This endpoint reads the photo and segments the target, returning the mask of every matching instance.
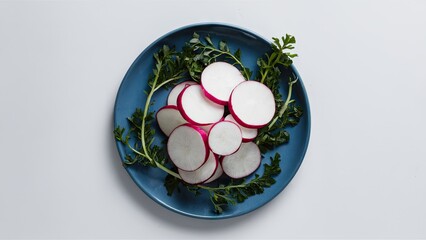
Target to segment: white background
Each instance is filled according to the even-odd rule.
[[[181,0],[177,1],[0,1],[0,238],[183,238],[187,239],[314,238],[426,238],[426,93],[426,1],[194,1]],[[248,215],[232,219],[216,221],[193,219],[176,214],[156,204],[140,191],[121,166],[112,135],[112,118],[115,96],[121,81],[131,63],[148,44],[169,31],[188,24],[210,21],[230,23],[249,29],[267,38],[290,33],[297,37],[296,51],[299,55],[295,62],[307,89],[312,112],[312,133],[307,155],[298,173],[289,186],[272,202]]]

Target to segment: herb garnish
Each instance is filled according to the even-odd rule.
[[[153,103],[152,98],[155,92],[164,87],[167,87],[188,76],[199,82],[202,70],[209,64],[223,58],[237,65],[246,79],[250,79],[252,72],[241,63],[241,53],[239,49],[232,53],[225,41],[220,41],[216,47],[209,36],[204,37],[204,41],[200,40],[200,36],[194,32],[193,38],[179,52],[165,44],[154,56],[155,64],[153,72],[148,81],[149,89],[144,109],[137,109],[128,120],[131,126],[127,131],[118,125],[114,130],[115,139],[129,148],[133,154],[127,154],[123,162],[125,166],[138,163],[147,166],[159,168],[167,173],[164,185],[167,190],[168,195],[172,195],[181,185],[197,195],[204,191],[208,192],[216,213],[221,213],[227,205],[240,203],[254,195],[263,193],[264,189],[272,186],[275,182],[274,177],[281,173],[280,165],[281,157],[278,151],[270,160],[270,164],[264,163],[264,170],[262,175],[255,174],[251,180],[242,179],[231,180],[226,184],[208,185],[189,185],[183,182],[178,173],[167,166],[168,160],[165,150],[154,143],[155,130],[153,126],[155,112],[150,110]],[[270,88],[274,94],[277,108],[274,118],[269,125],[261,129],[255,141],[263,153],[289,141],[289,133],[283,127],[296,125],[303,113],[301,107],[295,105],[292,96],[292,88],[298,79],[289,78],[288,96],[284,102],[279,91],[279,84],[281,72],[280,67],[289,67],[296,54],[291,54],[285,51],[294,48],[295,38],[287,34],[282,40],[282,44],[276,37],[271,45],[272,52],[259,59],[257,63],[259,68],[258,79]],[[133,139],[134,144],[129,143]]]
[[[225,41],[219,41],[218,46],[215,46],[209,35],[204,37],[205,42],[200,40],[200,36],[196,33],[194,33],[192,38],[189,42],[189,45],[195,54],[192,59],[188,59],[189,61],[189,74],[195,81],[199,81],[201,73],[205,66],[211,63],[215,62],[219,59],[227,59],[229,60],[239,67],[244,77],[248,80],[251,78],[252,73],[249,68],[246,68],[243,64],[241,60],[241,52],[238,48],[233,54]]]

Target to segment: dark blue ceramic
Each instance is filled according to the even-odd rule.
[[[168,196],[163,185],[165,176],[164,172],[158,169],[136,165],[126,167],[127,171],[136,184],[151,198],[161,205],[171,210],[184,215],[198,218],[213,219],[219,219],[239,216],[257,209],[270,201],[284,189],[295,175],[302,162],[308,146],[310,131],[310,112],[307,94],[300,76],[293,65],[288,71],[283,73],[281,88],[284,98],[286,95],[288,74],[294,74],[299,77],[299,82],[295,85],[293,95],[298,104],[304,108],[304,114],[299,124],[295,127],[287,129],[291,137],[290,142],[264,155],[263,162],[269,162],[269,157],[277,151],[282,155],[281,165],[282,171],[276,178],[276,183],[262,194],[251,197],[242,203],[226,208],[222,214],[215,214],[207,193],[196,197],[185,189],[179,193],[176,193],[172,196]],[[183,27],[166,34],[154,42],[142,52],[130,67],[121,84],[116,99],[114,111],[114,126],[130,127],[126,119],[138,108],[143,109],[146,96],[143,91],[148,90],[147,79],[152,72],[153,66],[153,55],[164,44],[175,46],[179,51],[184,43],[189,41],[195,31],[202,36],[209,34],[214,41],[223,40],[227,42],[231,50],[241,49],[243,64],[253,70],[255,77],[257,69],[256,60],[270,50],[270,41],[269,41],[250,31],[226,24],[209,23],[205,24],[197,24]],[[155,103],[152,107],[153,111],[166,104],[168,90],[161,90],[154,95]],[[129,150],[121,144],[117,142],[117,147],[122,160]],[[262,174],[263,166],[258,169],[257,173]],[[164,138],[158,130],[158,139]]]

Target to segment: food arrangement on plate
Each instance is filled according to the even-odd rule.
[[[298,74],[292,70],[292,59],[298,55],[291,52],[294,48],[295,38],[289,35],[279,38],[274,38],[268,50],[257,57],[254,68],[246,67],[244,51],[239,48],[230,47],[226,41],[215,35],[215,31],[200,33],[195,31],[181,44],[181,48],[168,44],[158,44],[152,55],[153,62],[150,74],[139,80],[147,83],[143,91],[145,103],[135,108],[132,115],[127,116],[127,127],[120,125],[116,119],[114,134],[125,167],[138,166],[162,170],[164,190],[170,198],[178,198],[183,191],[193,193],[193,199],[204,195],[205,204],[218,216],[253,196],[261,195],[276,183],[276,177],[280,175],[282,163],[281,148],[291,139],[288,129],[296,127],[307,111],[292,97],[294,88],[299,82]],[[156,96],[160,92],[166,93],[161,102]]]

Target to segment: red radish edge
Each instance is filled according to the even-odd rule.
[[[212,178],[216,171],[218,167],[219,163],[217,157],[213,152],[209,151],[209,156],[205,163],[199,168],[194,171],[186,171],[178,168],[178,172],[182,179],[184,181],[189,184],[200,184],[205,182],[211,178]],[[203,171],[205,167],[210,167],[208,164],[212,163],[209,161],[214,161],[215,166],[214,167],[211,172],[206,172],[209,173],[205,176],[199,176],[196,174],[201,174],[203,173],[199,171]],[[191,177],[196,179],[196,181],[189,181]]]
[[[172,109],[177,110],[181,117],[181,115],[179,109],[178,110],[177,106],[171,105],[167,105],[162,107],[156,112],[156,120],[159,127],[162,132],[167,136],[169,136],[174,129],[167,134],[167,130],[166,132],[165,129],[163,129],[162,125],[158,119],[158,115],[160,112],[161,111],[167,109]],[[183,122],[175,127],[175,128],[183,124],[187,123],[186,119],[182,119],[186,122]]]
[[[185,120],[192,124],[200,126],[204,126],[209,125],[214,123],[200,123],[195,121],[188,116],[183,108],[182,103],[182,99],[183,95],[188,88],[195,85],[187,85],[189,86],[185,86],[185,87],[181,92],[178,97],[177,102],[177,106],[181,114]],[[222,116],[220,119],[217,120],[223,119],[223,113]],[[199,85],[201,89],[202,91],[202,86],[200,85]],[[211,102],[215,104],[217,103]],[[208,99],[207,96],[206,98]]]
[[[250,138],[252,139],[247,138],[243,138],[242,141],[243,143],[247,143],[252,141],[256,138]]]
[[[222,156],[226,156],[232,154],[238,150],[242,142],[242,133],[240,127],[235,123],[231,121],[226,120],[215,123],[211,128],[208,134],[208,143],[211,150],[212,151],[217,154]],[[233,146],[232,144],[235,144],[232,142],[223,142],[224,140],[220,143],[227,144],[224,151],[223,149],[219,151],[214,145],[212,149],[212,146],[211,141],[213,141],[211,137],[215,137],[213,132],[213,134],[212,135],[212,131],[214,131],[214,128],[223,123],[229,123],[237,128],[239,132],[239,137],[237,142],[239,142],[238,145]],[[232,147],[232,149],[227,149],[226,147]],[[222,137],[219,137],[219,139],[223,139]],[[228,139],[229,135],[228,137],[225,139]]]
[[[256,171],[259,167],[261,163],[261,154],[259,149],[257,145],[252,142],[247,143],[243,143],[238,151],[231,155],[223,157],[221,161],[222,167],[225,174],[232,178],[237,179],[246,177]],[[250,160],[256,160],[255,165],[251,166],[242,166],[240,165],[246,163]],[[254,159],[247,159],[251,157]],[[247,167],[251,167],[248,170]]]
[[[197,169],[203,165],[208,158],[210,151],[208,144],[208,137],[206,133],[200,128],[191,124],[186,123],[174,129],[170,135],[167,144],[167,151],[169,155],[169,157],[176,167],[177,167],[182,170],[187,171],[193,171]],[[195,130],[200,136],[205,148],[205,152],[204,161],[198,166],[188,169],[182,167],[182,164],[176,164],[177,159],[173,159],[175,156],[172,157],[170,154],[171,148],[170,143],[171,145],[170,140],[175,132],[182,127],[189,127]]]
[[[227,105],[228,103],[227,101],[223,101],[215,97],[206,91],[204,87],[201,85],[202,86],[202,90],[205,96],[212,101],[218,104],[223,105]]]
[[[211,177],[207,179],[204,183],[206,184],[214,181],[220,178],[223,174],[223,170],[221,166],[220,160],[216,160],[219,162],[217,162],[217,166],[215,171]]]
[[[240,70],[233,65],[223,61],[219,61],[210,64],[205,68],[201,74],[201,78],[200,82],[204,93],[207,98],[216,103],[222,105],[226,105],[228,102],[233,89],[242,82],[246,81]]]
[[[200,125],[204,126],[205,125],[210,125],[208,124],[200,124],[196,122],[195,122],[190,118],[189,117],[185,112],[182,106],[182,96],[184,92],[190,85],[186,86],[185,86],[183,90],[182,90],[178,96],[177,101],[177,107],[181,114],[184,118],[187,121],[192,124],[196,125]]]
[[[228,107],[230,112],[233,116],[236,122],[242,126],[248,128],[261,128],[265,126],[267,126],[267,124],[261,125],[252,125],[244,123],[236,114],[234,110],[233,109],[232,104],[228,104]],[[184,119],[188,121],[186,118]]]
[[[192,85],[199,84],[193,81],[189,80],[188,80],[175,85],[169,93],[167,99],[167,105],[172,105],[176,106],[177,104],[177,99],[180,93],[187,85]]]
[[[242,126],[238,126],[241,128],[242,136],[243,137],[242,142],[250,142],[254,140],[257,136],[258,132],[258,130],[254,128],[247,128]],[[256,136],[252,137],[253,138],[248,138],[244,136],[244,130],[249,131],[256,131]],[[229,114],[223,119],[225,120],[233,122],[235,121],[237,124],[237,125],[239,124],[232,115],[233,114]],[[246,129],[243,129],[244,128]]]
[[[229,110],[232,115],[238,124],[239,124],[244,127],[249,128],[261,128],[268,125],[268,124],[272,119],[275,113],[275,100],[273,95],[271,91],[268,87],[261,83],[253,80],[249,81],[246,81],[241,83],[236,87],[234,89],[232,93],[231,94],[230,99],[228,103]],[[271,94],[273,102],[274,107],[273,108],[273,113],[271,119],[265,123],[263,124],[256,125],[247,123],[242,120],[235,111],[233,104],[232,104],[234,93],[236,90],[238,86],[240,86],[246,83],[255,83],[259,84],[269,91],[271,92]],[[256,109],[255,106],[254,109]]]

